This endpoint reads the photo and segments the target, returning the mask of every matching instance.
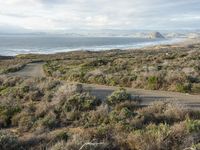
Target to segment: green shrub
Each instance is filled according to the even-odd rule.
[[[66,142],[61,140],[62,141],[60,141],[56,143],[55,142],[55,146],[54,144],[50,149],[51,150],[66,150]]]
[[[37,90],[29,92],[29,96],[30,100],[35,101],[40,101],[41,99],[44,95],[44,93],[43,92],[39,90]]]
[[[183,121],[185,119],[187,111],[182,108],[182,107],[172,103],[166,102],[156,102],[151,105],[138,110],[139,111],[137,111],[140,117],[144,119],[143,120],[142,125],[147,124],[151,122],[154,123],[165,123],[172,124],[177,121]]]
[[[52,111],[52,113],[50,113],[43,118],[40,122],[40,125],[44,127],[45,128],[52,129],[58,126],[57,118],[56,117],[56,113],[55,115]]]
[[[62,83],[59,82],[61,81],[54,80],[49,82],[48,81],[47,88],[46,86],[47,90],[51,90],[55,88]]]
[[[22,92],[26,93],[29,92],[30,88],[28,85],[23,85],[21,88]]]
[[[103,66],[108,64],[109,60],[103,59],[97,59],[95,60],[84,64],[81,66],[88,67],[94,67]]]
[[[0,127],[7,127],[11,124],[11,120],[13,116],[21,111],[21,108],[18,106],[11,106],[7,105],[9,106],[0,106]]]
[[[200,120],[195,120],[187,119],[186,122],[186,126],[189,133],[194,132],[199,132],[200,130]]]
[[[190,90],[194,93],[200,93],[200,83],[195,83],[197,84],[192,84],[192,89]]]
[[[121,102],[128,101],[126,100],[131,100],[131,95],[127,93],[128,92],[124,89],[122,88],[120,89],[119,89],[115,91],[109,96],[108,95],[107,102],[109,105],[115,105]]]
[[[105,84],[106,83],[105,78],[103,75],[98,75],[94,77],[94,83],[99,84]]]
[[[14,124],[18,124],[18,126],[20,130],[20,131],[24,132],[29,131],[34,124],[35,120],[34,116],[33,116],[30,114],[24,113],[22,113],[18,115],[14,118],[13,117],[12,123]]]
[[[0,149],[3,150],[15,150],[17,149],[19,144],[18,140],[19,139],[10,132],[1,130],[0,133]]]
[[[193,149],[196,150],[200,150],[200,143],[192,145],[191,150]]]
[[[73,110],[78,111],[86,111],[94,109],[98,104],[98,103],[97,99],[93,96],[90,96],[89,93],[78,93],[74,95],[73,95],[67,99],[68,100],[64,103],[63,108],[64,111],[69,112]]]
[[[79,120],[82,116],[82,112],[80,111],[75,110],[73,111],[67,112],[64,110],[65,111],[61,113],[61,119],[63,123],[70,124],[68,123],[72,121]]]
[[[26,114],[25,115],[21,115],[21,117],[20,117],[18,122],[18,126],[21,131],[28,131],[30,129],[32,129],[30,128],[34,125],[35,119],[33,116]]]
[[[180,83],[179,82],[176,86],[176,90],[179,92],[186,93],[191,91],[191,84],[189,83],[184,83],[186,84]]]
[[[128,123],[134,116],[135,115],[134,112],[133,112],[129,109],[126,107],[125,107],[120,110],[118,110],[114,109],[111,113],[110,111],[109,117],[109,121],[113,123],[113,122],[116,123],[121,122],[119,123],[126,124],[128,120]]]
[[[159,84],[158,86],[159,82],[158,84],[159,80],[158,82],[158,77],[154,76],[150,76],[152,77],[148,77],[148,88],[152,90],[156,90],[159,89]]]
[[[59,132],[56,136],[55,139],[59,141],[61,140],[66,141],[69,139],[69,135],[68,132],[64,131]]]
[[[126,108],[123,108],[120,112],[119,116],[121,119],[125,119],[129,118],[133,116],[133,112],[129,110],[129,109],[125,107]]]
[[[165,124],[161,124],[157,125],[153,124],[149,124],[147,127],[142,130],[137,130],[132,133],[129,134],[127,141],[130,148],[130,149],[137,150],[145,150],[147,149],[151,150],[156,150],[165,149],[167,146],[169,149],[170,145],[167,142],[167,138],[170,132],[170,130],[169,125]]]
[[[108,124],[109,122],[109,107],[106,105],[102,105],[98,107],[97,106],[96,110],[94,110],[84,114],[81,118],[80,122],[83,122],[85,128],[86,127],[90,127],[94,126],[95,127],[99,125]]]

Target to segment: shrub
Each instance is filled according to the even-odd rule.
[[[66,144],[66,145],[65,149],[74,150],[80,149],[81,150],[89,149],[96,150],[102,150],[109,149],[108,143],[107,145],[107,139],[105,138],[109,138],[109,134],[110,128],[102,128],[100,129],[92,128],[90,129],[84,129],[82,130],[77,133],[73,134],[73,135]]]
[[[62,131],[60,132],[56,135],[55,139],[61,141],[59,140],[68,141],[69,137],[69,135],[66,131]]]
[[[49,149],[51,150],[66,150],[66,142],[64,141],[60,141],[58,142]]]
[[[24,132],[29,131],[34,124],[35,120],[34,116],[30,115],[32,114],[24,113],[20,113],[20,114],[13,118],[13,121],[12,119],[13,124],[18,124],[19,130]]]
[[[191,84],[189,83],[181,84],[183,83],[178,83],[176,86],[176,90],[179,92],[186,93],[191,91]]]
[[[52,129],[58,126],[58,122],[56,116],[56,114],[52,112],[49,113],[49,114],[44,117],[44,118],[39,121],[41,126],[48,129]]]
[[[109,60],[105,59],[97,59],[95,60],[94,60],[90,62],[84,64],[81,66],[88,67],[94,67],[103,66],[108,64]]]
[[[29,94],[29,96],[30,100],[35,101],[40,101],[43,96],[44,96],[43,92],[39,90],[34,90],[36,91],[31,91]]]
[[[55,88],[56,87],[61,84],[60,81],[55,80],[48,82],[47,87],[46,86],[47,90],[51,90]]]
[[[191,149],[198,150],[200,149],[200,143],[192,145]]]
[[[74,95],[73,95],[67,99],[68,100],[64,103],[63,108],[64,111],[69,112],[73,110],[80,111],[85,111],[94,109],[98,104],[98,103],[97,99],[93,96],[90,96],[89,93],[78,93]]]
[[[61,86],[60,86],[56,92],[54,97],[53,100],[56,101],[60,101],[64,100],[64,101],[70,97],[71,96],[75,94],[76,93],[81,93],[83,90],[82,84],[65,84]]]
[[[7,127],[11,124],[11,120],[14,115],[21,111],[21,108],[18,106],[13,105],[15,106],[6,105],[8,106],[0,106],[0,127]]]
[[[149,123],[150,122],[159,123],[163,123],[165,122],[171,124],[177,121],[181,121],[184,120],[187,113],[180,105],[172,104],[174,103],[164,102],[156,102],[151,105],[143,108],[139,110],[138,109],[138,114],[142,119],[143,117],[143,124]]]
[[[91,111],[85,114],[84,115],[81,119],[81,120],[79,121],[84,123],[84,127],[89,127],[93,126],[95,127],[99,125],[108,124],[109,122],[108,115],[109,117],[109,107],[106,105],[102,105],[98,107],[97,106],[96,110]]]
[[[152,90],[155,90],[159,88],[158,85],[158,78],[155,76],[150,76],[152,77],[148,77],[148,88]]]
[[[72,121],[79,120],[82,116],[82,112],[80,111],[75,110],[68,112],[66,112],[65,109],[63,113],[62,111],[60,118],[62,122],[63,123],[67,125],[71,122],[72,124]]]
[[[131,120],[132,120],[135,115],[134,112],[133,112],[129,109],[126,107],[122,108],[121,110],[117,110],[115,108],[111,113],[110,111],[109,118],[109,123],[121,123],[119,124],[124,125],[125,128],[125,125],[128,129],[130,127],[129,124]]]
[[[186,122],[187,131],[190,132],[199,132],[200,130],[200,120],[193,120],[187,119]]]
[[[126,100],[131,100],[131,95],[127,93],[128,92],[124,89],[122,88],[120,89],[119,89],[115,91],[109,96],[108,95],[107,102],[109,105],[115,105],[121,102],[128,101]]]
[[[29,131],[27,130],[31,129],[32,125],[33,127],[34,121],[34,117],[32,116],[22,116],[19,121],[19,124],[18,125],[20,130],[23,131]]]
[[[18,142],[18,138],[15,136],[10,132],[1,130],[0,133],[0,149],[3,150],[13,150],[17,148],[19,144]]]
[[[153,150],[157,150],[164,149],[167,147],[169,148],[170,144],[169,146],[168,143],[165,143],[165,140],[168,136],[170,132],[170,129],[168,125],[164,124],[159,124],[158,126],[154,124],[150,124],[143,130],[137,130],[132,133],[129,134],[127,141],[129,145],[130,149],[135,150],[148,150],[146,149]]]
[[[26,93],[29,92],[30,88],[28,85],[23,85],[21,88],[22,92]]]
[[[194,93],[200,93],[200,83],[195,83],[197,84],[193,84],[192,87],[191,91]]]

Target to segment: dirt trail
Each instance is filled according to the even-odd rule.
[[[134,96],[139,97],[142,99],[141,104],[144,105],[148,105],[154,101],[173,101],[187,106],[191,108],[195,108],[200,109],[200,95],[192,95],[181,93],[176,92],[160,91],[145,90],[141,89],[137,89],[127,88],[128,89],[126,90]],[[8,74],[14,76],[31,77],[45,77],[44,70],[43,72],[43,67],[44,63],[31,63],[27,65],[20,71],[13,73]],[[112,87],[100,85],[90,84],[83,84],[86,90],[90,92],[93,95],[101,99],[106,99],[107,96],[111,94],[114,90],[118,89],[118,87]]]
[[[182,104],[188,107],[192,108],[196,108],[200,109],[200,95],[192,95],[184,93],[173,92],[165,91],[160,91],[146,90],[140,89],[126,88],[128,92],[132,94],[133,97],[137,97],[141,98],[141,105],[148,105],[155,101],[172,101],[179,104]],[[84,87],[94,95],[98,97],[99,98],[106,99],[107,96],[111,94],[114,90],[118,89],[120,87],[112,87],[100,85],[92,85],[84,84]]]
[[[45,72],[44,74],[43,67],[44,63],[42,62],[39,62],[35,63],[30,63],[25,66],[22,70],[12,73],[10,73],[8,74],[12,76],[16,76],[31,77],[45,77]]]

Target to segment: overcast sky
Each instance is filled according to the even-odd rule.
[[[195,29],[200,27],[200,0],[0,0],[0,30],[8,30],[12,31],[19,30],[24,30],[22,29],[37,31],[51,31],[71,29],[75,30],[78,29],[156,29]]]

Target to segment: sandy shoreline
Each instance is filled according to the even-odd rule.
[[[196,38],[192,39],[188,38],[182,38],[184,39],[180,39],[173,41],[163,41],[163,43],[155,44],[156,45],[148,43],[150,44],[148,45],[147,43],[147,45],[130,48],[117,48],[119,47],[107,49],[106,48],[104,49],[90,50],[84,49],[80,50],[76,49],[67,51],[62,51],[58,52],[60,51],[49,53],[25,53],[14,55],[15,56],[9,55],[0,55],[0,60],[4,59],[5,58],[9,58],[14,57],[18,55],[30,54],[43,55],[49,55],[63,53],[73,52],[80,51],[97,51],[95,52],[102,51],[119,50],[146,50],[154,48],[154,49],[158,49],[168,47],[186,47],[191,45],[200,43],[200,38]]]
[[[200,43],[200,38],[195,38],[193,39],[189,38],[185,38],[180,41],[169,44],[161,44],[152,46],[148,46],[143,48],[139,48],[143,50],[156,49],[166,48],[173,47],[187,47],[191,45],[198,44]],[[129,50],[133,50],[135,49],[131,49]],[[138,48],[137,50],[139,50]]]
[[[182,41],[175,44],[175,45],[182,46],[186,46],[194,44],[196,44],[200,43],[200,38],[196,38],[192,39],[188,38],[189,39],[186,39]]]

